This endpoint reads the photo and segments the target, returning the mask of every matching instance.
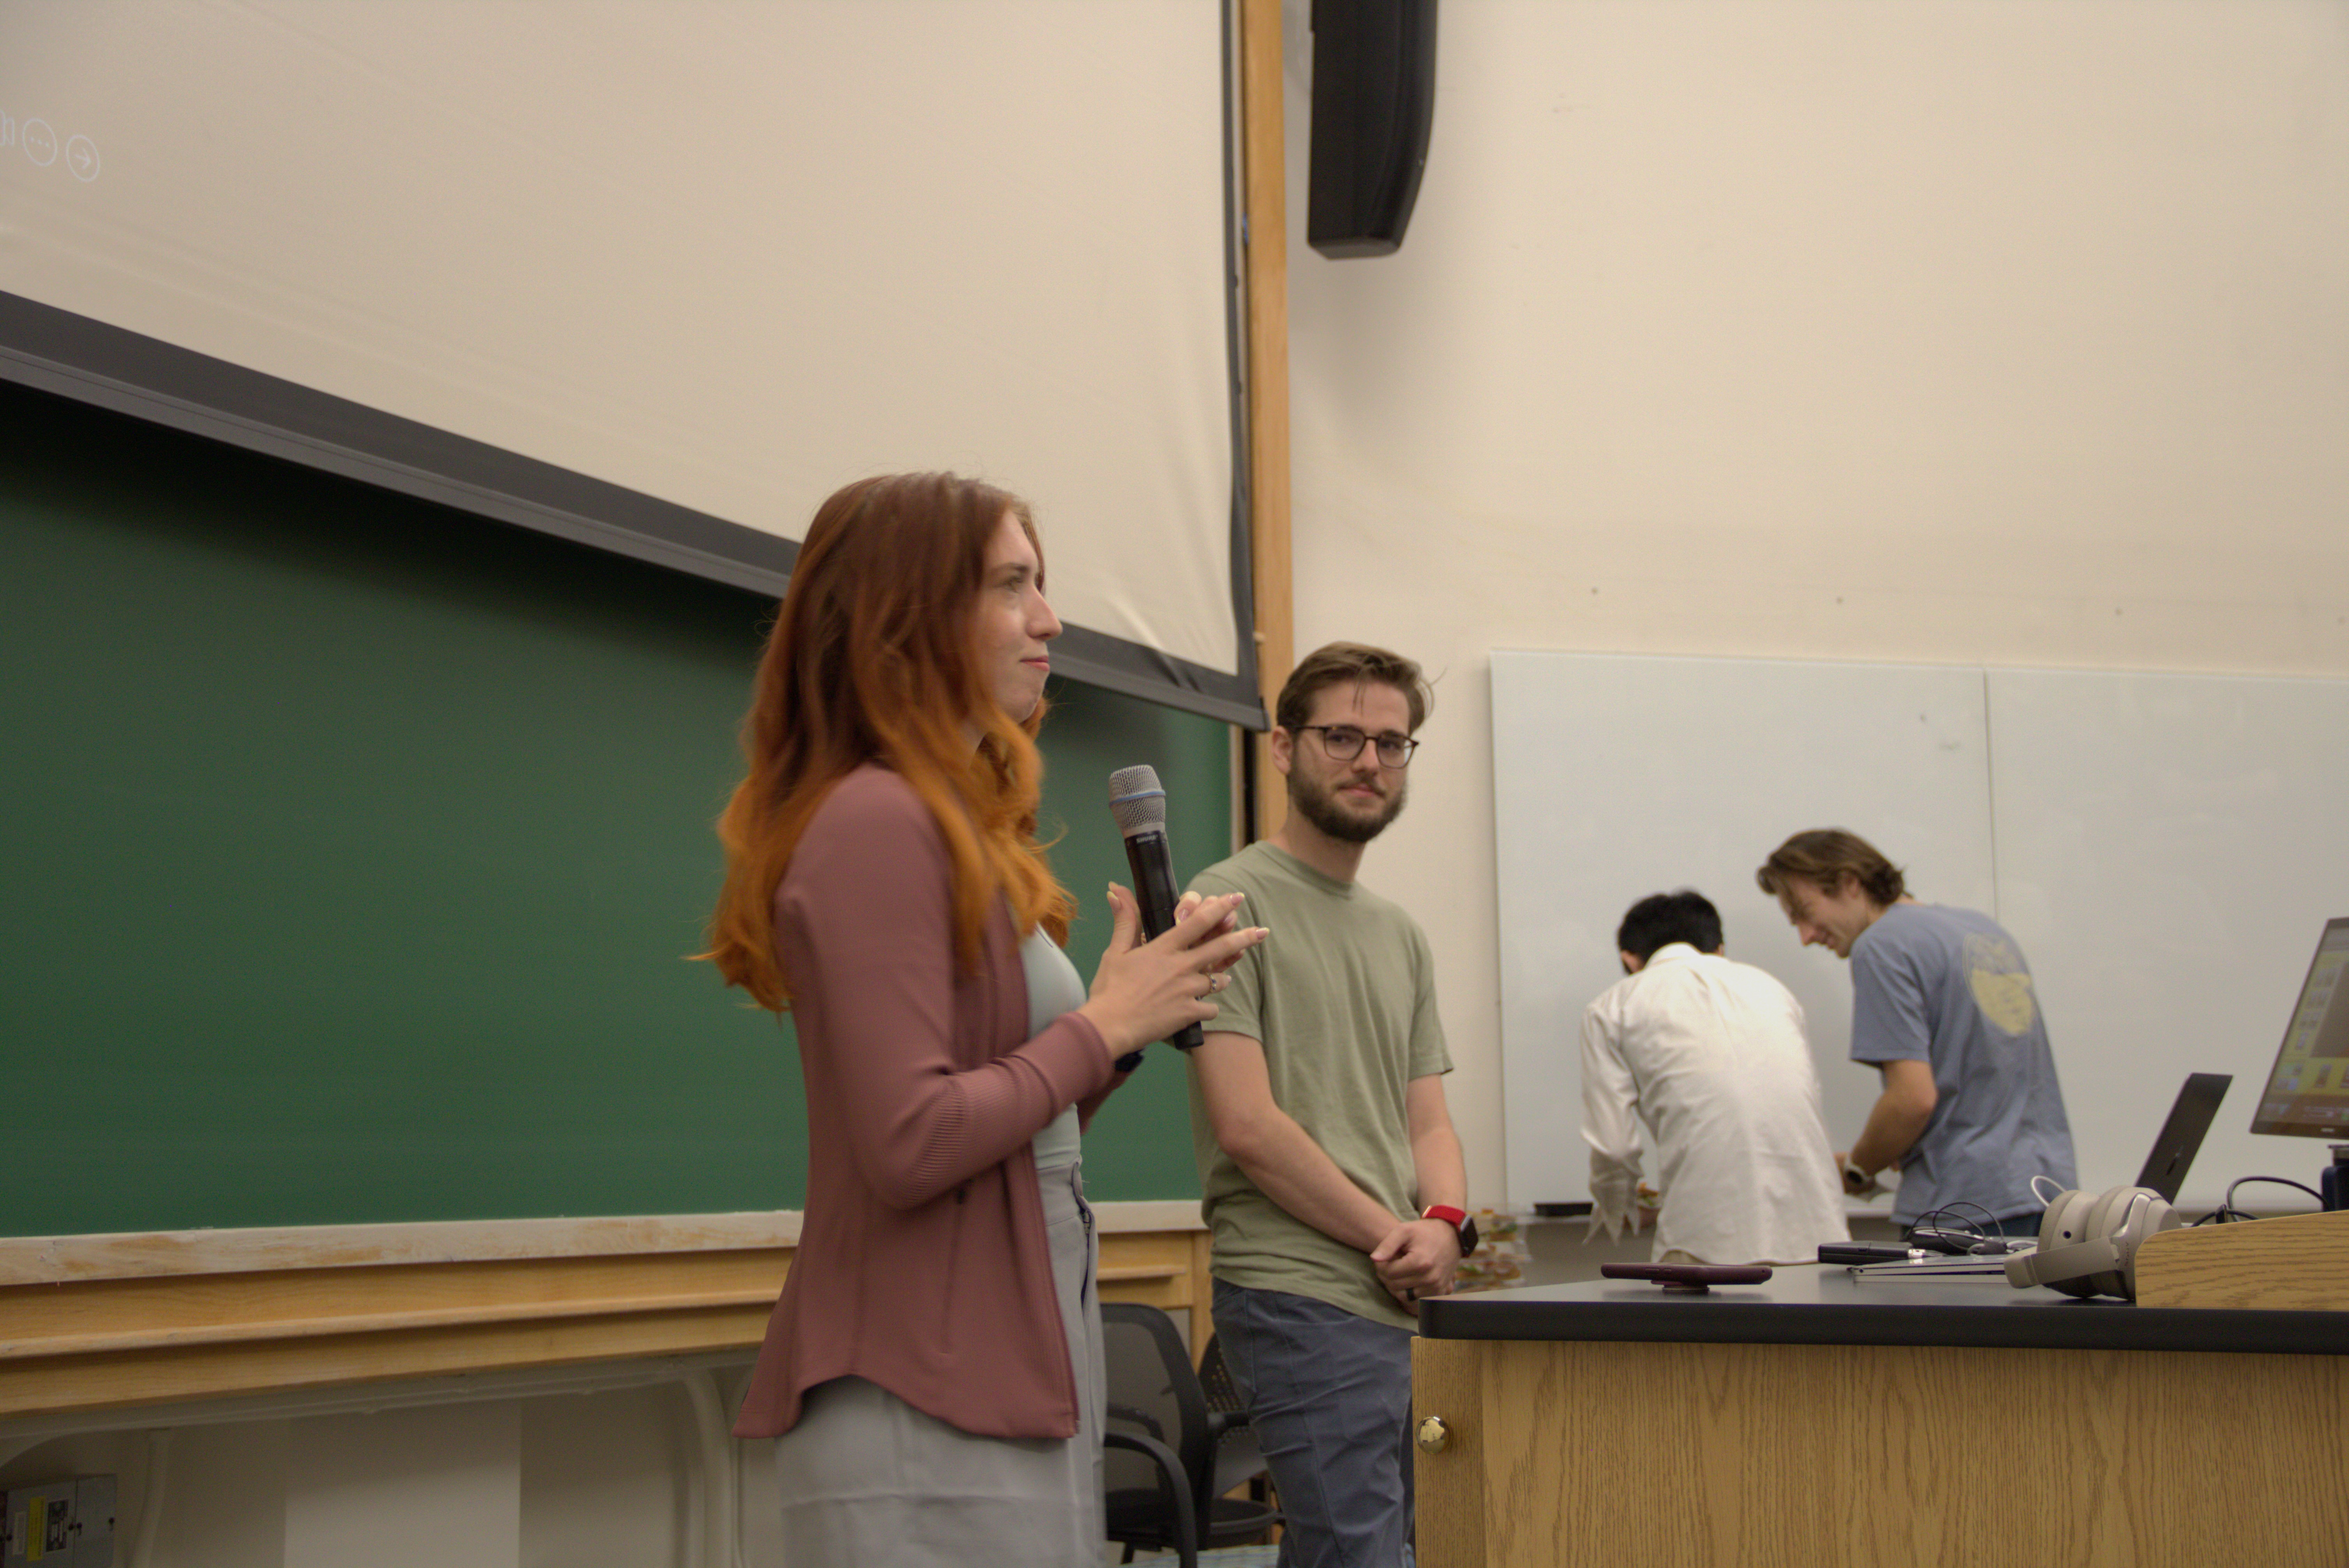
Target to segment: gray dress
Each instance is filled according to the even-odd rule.
[[[959,1568],[988,1563],[1093,1568],[1102,1561],[1104,1534],[1101,1472],[1105,1400],[1102,1342],[1095,1280],[1098,1254],[1092,1212],[1082,1199],[1077,1113],[1071,1105],[1038,1134],[1034,1143],[1053,1275],[1077,1386],[1080,1431],[1070,1439],[1013,1439],[974,1436],[918,1410],[871,1381],[854,1376],[833,1379],[806,1391],[799,1423],[775,1441],[785,1562],[792,1565],[888,1563],[905,1568]],[[1083,984],[1061,950],[1039,930],[1022,944],[1032,1035],[1085,1001]]]

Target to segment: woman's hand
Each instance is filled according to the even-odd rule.
[[[1226,984],[1223,972],[1268,934],[1264,927],[1238,928],[1236,915],[1243,895],[1233,893],[1206,898],[1186,893],[1177,905],[1174,927],[1146,944],[1140,942],[1140,913],[1132,893],[1113,883],[1108,891],[1113,916],[1112,934],[1092,984],[1090,999],[1079,1009],[1099,1030],[1112,1059],[1169,1037],[1185,1025],[1210,1021],[1218,1013],[1211,996]]]

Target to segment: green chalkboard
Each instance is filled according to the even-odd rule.
[[[805,1121],[790,1033],[690,962],[721,868],[710,825],[738,770],[734,735],[771,602],[10,386],[0,384],[0,828],[11,916],[0,1020],[0,1234],[39,1235],[179,1228],[771,1210],[802,1202]],[[1231,791],[1224,725],[1065,684],[1047,731],[1047,830],[1063,830],[1055,863],[1088,912],[1071,947],[1088,975],[1108,927],[1100,889],[1124,866],[1103,800],[1111,769],[1147,760],[1168,782],[1179,872],[1186,876],[1227,847]],[[1195,1196],[1183,1075],[1172,1056],[1152,1061],[1096,1123],[1087,1151],[1090,1189],[1106,1201]]]

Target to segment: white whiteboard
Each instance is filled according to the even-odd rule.
[[[2230,1072],[2235,1078],[2181,1195],[2199,1212],[2216,1203],[2235,1177],[2277,1175],[2313,1186],[2328,1155],[2322,1140],[2250,1133],[2251,1119],[2325,920],[2349,913],[2349,682],[2013,670],[1989,675],[2000,916],[2029,954],[2054,1038],[2085,1186],[2133,1181],[2171,1099],[2189,1071]],[[2284,1188],[2247,1187],[2238,1201],[2259,1207],[2313,1206]]]
[[[1877,1072],[1848,1062],[1849,985],[1843,964],[1820,951],[1804,953],[1776,904],[1754,884],[1754,868],[1792,830],[1839,823],[1890,846],[1919,884],[1951,903],[1990,908],[1993,872],[1983,680],[1980,670],[1872,665],[1495,652],[1493,669],[1506,1191],[1512,1204],[1588,1199],[1588,1152],[1580,1138],[1579,1020],[1587,1003],[1621,975],[1614,934],[1628,905],[1649,893],[1692,885],[1721,908],[1729,954],[1775,974],[1805,1006],[1831,1137],[1847,1147],[1877,1094]]]
[[[1993,913],[2024,946],[2044,1000],[2085,1186],[2130,1181],[2188,1071],[2230,1071],[2237,1078],[2182,1198],[2209,1207],[2233,1176],[2259,1172],[2311,1181],[2323,1151],[2313,1141],[2249,1135],[2251,1109],[2323,919],[2349,909],[2349,683],[1496,651],[1493,671],[1506,1175],[1511,1204],[1587,1199],[1588,1162],[1579,1128],[1578,1022],[1584,1006],[1620,974],[1612,937],[1624,908],[1647,892],[1693,885],[1722,908],[1730,954],[1776,974],[1805,1006],[1833,1140],[1847,1147],[1877,1094],[1877,1073],[1848,1061],[1848,968],[1822,949],[1804,951],[1753,871],[1788,832],[1833,824],[1862,833],[1904,867],[1917,897]],[[2244,1197],[2288,1207],[2293,1196],[2272,1189]]]

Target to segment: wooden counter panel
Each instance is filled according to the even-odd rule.
[[[2137,1299],[2139,1306],[2349,1312],[2349,1210],[2178,1229],[2155,1234],[2141,1243],[2137,1259]]]
[[[1524,1568],[1590,1560],[1613,1567],[1847,1563],[1868,1568],[2016,1563],[2199,1568],[2215,1562],[2336,1565],[2349,1532],[2349,1374],[2341,1357],[1910,1347],[1661,1344],[1450,1342],[1418,1346],[1423,1404],[1475,1395],[1475,1415],[1455,1422],[1454,1449],[1421,1461],[1419,1478],[1425,1568]],[[1464,1548],[1463,1509],[1481,1516],[1481,1551]]]
[[[1452,1435],[1441,1454],[1414,1453],[1417,1562],[1446,1568],[1485,1568],[1485,1525],[1495,1505],[1485,1481],[1490,1478],[1484,1439],[1492,1423],[1485,1382],[1487,1347],[1474,1342],[1413,1340],[1413,1428],[1433,1415],[1444,1420]]]

